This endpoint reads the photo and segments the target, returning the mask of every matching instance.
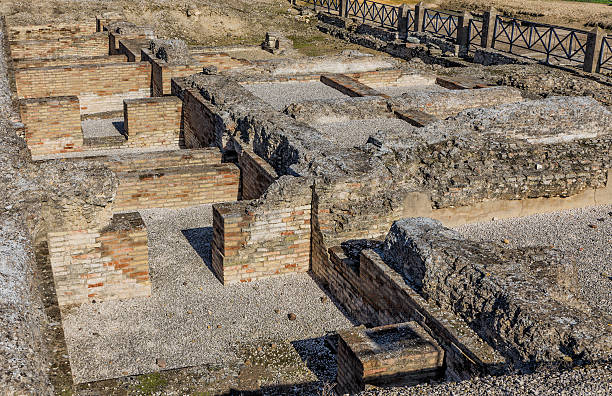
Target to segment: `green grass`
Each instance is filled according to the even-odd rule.
[[[565,1],[582,2],[592,3],[607,4],[611,4],[609,0],[563,0]]]
[[[151,374],[145,375],[139,377],[139,382],[136,386],[136,390],[141,394],[146,395],[151,395],[156,393],[162,391],[167,384],[167,380],[158,373]]]

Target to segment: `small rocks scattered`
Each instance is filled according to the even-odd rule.
[[[292,321],[296,320],[297,317],[296,316],[294,313],[290,313],[287,315],[289,320]]]
[[[161,358],[157,358],[156,361],[157,366],[158,366],[163,369],[164,368],[166,368],[166,360]]]

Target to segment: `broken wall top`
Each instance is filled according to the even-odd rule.
[[[573,255],[552,248],[536,247],[512,249],[493,242],[485,243],[469,241],[432,219],[413,218],[395,221],[381,248],[381,255],[387,263],[403,274],[405,280],[429,301],[460,316],[482,337],[507,357],[520,369],[556,362],[571,361],[578,363],[610,359],[612,355],[612,332],[607,325],[612,319],[600,312],[592,312],[577,295],[576,272]]]

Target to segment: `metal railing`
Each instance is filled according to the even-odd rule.
[[[412,10],[368,0],[302,0],[329,13],[335,13],[343,17],[354,17],[398,31],[402,37],[406,37],[407,32],[429,32],[452,40],[461,47],[460,51],[471,48],[489,48],[536,60],[551,65],[582,65],[583,71],[612,73],[612,36],[607,36],[597,31],[588,32],[583,30],[539,23],[513,18],[498,16],[494,10],[485,12],[482,17],[473,17],[468,13],[458,14],[454,12],[426,9],[420,3]]]
[[[340,9],[339,0],[302,0],[305,2],[321,8],[326,9],[328,13],[331,13],[331,11],[338,12],[340,12]]]
[[[598,69],[607,71],[612,73],[612,36],[603,37],[600,51],[598,63]]]
[[[396,28],[398,23],[399,7],[389,5],[366,0],[364,1],[350,0],[346,0],[346,16],[353,16],[360,18],[364,21],[370,21],[384,26]]]
[[[550,64],[550,58],[561,59],[580,63],[584,62],[586,50],[588,32],[576,29],[530,22],[514,18],[507,20],[497,15],[495,22],[492,47],[498,49],[507,51],[512,54],[523,55],[527,49],[527,54],[533,57],[533,53],[545,54],[545,62]],[[509,48],[504,48],[498,44],[505,44]]]
[[[482,23],[484,22],[474,19],[470,19],[468,27],[468,42],[470,46],[472,45],[479,46],[481,45],[482,37],[482,32],[483,28]]]
[[[439,34],[443,36],[452,37],[456,36],[458,24],[458,17],[454,14],[437,10],[425,10],[424,14],[422,30],[436,34]]]
[[[415,24],[415,20],[414,13],[412,10],[408,10],[407,15],[406,27],[406,31],[409,31],[414,30]]]

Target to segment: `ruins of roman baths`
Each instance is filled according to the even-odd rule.
[[[330,13],[329,2],[293,6],[293,11],[313,17],[320,32],[354,45],[331,55],[309,56],[299,53],[291,39],[279,32],[261,32],[261,45],[198,46],[157,34],[154,26],[139,26],[115,12],[94,16],[85,24],[14,25],[0,18],[0,307],[0,394],[294,394],[298,395],[493,394],[612,394],[612,94],[606,35],[598,29],[586,34],[579,65],[531,58],[488,46],[504,22],[490,9],[475,29],[471,13],[458,15],[452,38],[426,31],[433,14],[421,5],[392,12],[394,29],[350,16],[351,0],[339,0]]]

